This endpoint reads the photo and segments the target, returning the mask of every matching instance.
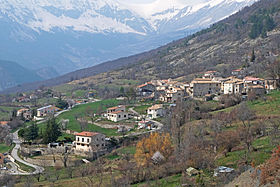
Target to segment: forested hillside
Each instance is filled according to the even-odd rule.
[[[118,79],[139,80],[142,82],[155,78],[180,78],[186,80],[190,80],[198,73],[207,70],[217,70],[224,75],[229,75],[232,69],[242,67],[247,67],[247,72],[263,77],[268,76],[264,70],[276,59],[279,53],[279,38],[280,33],[279,29],[280,19],[279,15],[280,7],[280,2],[277,0],[262,0],[226,19],[215,24],[209,28],[201,31],[191,36],[171,43],[167,45],[152,51],[106,63],[96,66],[71,73],[55,79],[30,85],[24,85],[13,89],[7,90],[7,92],[24,91],[37,88],[42,85],[47,86],[52,86],[62,84],[71,81],[96,75],[105,72],[116,70],[101,77],[104,79]],[[84,80],[76,81],[80,84],[85,82],[88,84],[91,80],[95,80],[95,76]]]

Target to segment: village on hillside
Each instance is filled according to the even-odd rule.
[[[121,96],[115,99],[112,103],[103,105],[101,100],[96,98],[93,90],[78,99],[70,99],[63,95],[52,94],[48,97],[56,99],[56,103],[47,103],[36,108],[28,106],[22,107],[13,112],[14,119],[23,121],[26,126],[14,132],[12,137],[6,141],[15,142],[20,148],[14,152],[6,152],[0,155],[0,165],[2,173],[15,174],[23,174],[21,167],[18,163],[24,163],[36,169],[32,172],[40,172],[46,166],[73,167],[78,163],[89,163],[90,161],[105,155],[109,155],[113,152],[121,147],[126,138],[138,137],[142,137],[153,132],[161,132],[165,125],[165,121],[169,116],[169,112],[176,108],[178,103],[194,100],[205,102],[212,101],[219,102],[223,101],[225,97],[233,96],[239,98],[240,101],[252,100],[263,97],[268,93],[279,88],[279,80],[275,79],[266,79],[250,76],[244,76],[242,69],[232,70],[232,76],[228,77],[221,77],[220,73],[216,71],[208,71],[204,73],[202,77],[193,79],[191,82],[183,82],[171,79],[163,80],[152,80],[143,84],[133,87],[135,101],[131,102],[126,96]],[[29,99],[33,100],[42,97],[32,93],[28,95],[23,93],[19,98],[14,98],[13,102],[29,102]],[[234,169],[221,166],[215,170],[215,175],[225,172],[232,173]],[[158,162],[164,158],[161,152],[157,151],[152,158],[153,162]],[[97,102],[98,104],[93,111],[90,107],[85,108],[83,113],[78,115],[76,111],[79,107],[95,105]],[[199,174],[198,170],[191,167],[186,171],[191,176]],[[1,121],[1,125],[3,129],[8,128],[13,121]],[[49,137],[48,133],[53,137],[52,133],[59,133],[55,138]],[[20,154],[19,159],[15,155]],[[37,140],[40,136],[41,141]],[[47,132],[42,132],[47,130],[51,129]]]

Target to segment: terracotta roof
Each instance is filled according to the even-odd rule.
[[[119,106],[112,107],[107,109],[108,110],[113,110],[124,107],[123,105],[119,105]]]
[[[16,112],[20,112],[27,111],[30,109],[24,108],[22,109],[20,109]]]
[[[164,107],[162,106],[164,105],[158,104],[156,105],[151,106],[153,107],[147,108],[150,110],[156,110]]]
[[[0,125],[7,125],[8,123],[8,121],[0,121]]]
[[[250,76],[244,78],[245,81],[257,81],[261,79],[254,77],[248,77]]]
[[[208,71],[206,72],[205,73],[205,74],[216,73],[218,71]]]
[[[259,88],[264,89],[264,87],[260,85],[252,85],[254,86],[249,86],[249,88]]]
[[[96,132],[88,132],[84,131],[84,132],[74,134],[77,136],[83,136],[90,137],[100,134]]]
[[[243,70],[241,69],[235,69],[237,70],[233,70],[233,72],[239,72]]]
[[[212,79],[208,78],[196,78],[192,81],[212,81]]]
[[[147,82],[147,83],[137,86],[139,88],[149,85],[153,84],[151,83],[153,82]]]
[[[199,84],[218,84],[221,82],[209,80],[195,80],[191,82],[194,84],[194,83]]]

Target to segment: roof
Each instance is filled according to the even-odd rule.
[[[124,113],[123,111],[114,111],[116,112],[111,112],[111,114],[115,114]]]
[[[239,72],[243,70],[241,69],[235,69],[237,70],[233,70],[233,72]]]
[[[107,109],[108,110],[113,110],[124,107],[123,105],[119,105],[119,106],[112,107]]]
[[[216,73],[218,71],[208,71],[206,72],[205,73],[205,74]]]
[[[83,136],[90,137],[100,134],[96,132],[89,132],[85,131],[83,132],[74,134],[77,136]]]
[[[24,108],[20,109],[19,108],[18,112],[28,111],[30,109]]]
[[[190,83],[195,84],[218,84],[221,82],[210,80],[197,80],[199,81],[195,80]]]
[[[196,78],[192,81],[212,81],[212,79],[208,78]]]
[[[249,88],[258,89],[264,89],[264,86],[258,85],[252,85],[254,86],[249,86]]]
[[[257,81],[261,79],[254,77],[248,77],[250,76],[244,78],[245,81]]]
[[[140,88],[148,85],[152,85],[152,82],[148,82],[146,83],[138,86],[138,88]]]
[[[52,105],[50,105],[48,106],[42,107],[36,110],[41,110],[52,107]]]
[[[238,79],[233,79],[235,80],[230,80],[225,82],[225,84],[229,84],[233,83],[238,84],[243,83],[242,80]]]
[[[0,121],[0,125],[7,125],[8,123],[8,121]]]
[[[162,104],[158,104],[156,105],[152,105],[154,106],[147,108],[150,110],[156,110],[164,107],[163,106]]]

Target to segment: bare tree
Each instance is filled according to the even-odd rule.
[[[80,118],[79,121],[80,127],[82,131],[86,130],[88,126],[88,122],[86,118],[84,117]]]

